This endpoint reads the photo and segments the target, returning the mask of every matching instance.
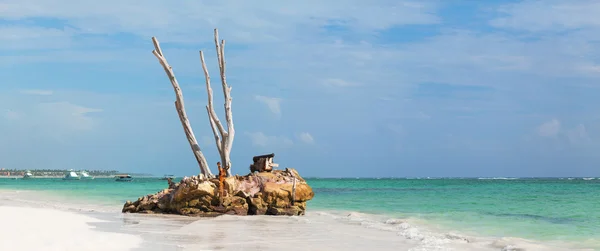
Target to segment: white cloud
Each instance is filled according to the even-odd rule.
[[[16,120],[20,118],[22,116],[19,113],[12,110],[6,110],[4,114],[4,118],[8,120]]]
[[[221,38],[252,48],[227,55],[232,74],[241,69],[263,69],[273,75],[270,80],[281,74],[277,82],[289,77],[290,72],[310,72],[291,80],[289,84],[325,84],[329,86],[344,87],[355,85],[392,85],[396,88],[407,88],[416,82],[439,81],[461,84],[498,85],[516,81],[506,79],[506,71],[519,72],[535,72],[541,75],[580,75],[584,70],[595,76],[590,58],[598,53],[594,46],[587,45],[581,36],[571,36],[559,39],[551,38],[525,42],[505,34],[480,33],[457,30],[444,30],[442,34],[417,43],[393,44],[389,46],[374,44],[369,41],[379,41],[378,32],[387,28],[409,24],[432,24],[440,21],[436,14],[438,6],[434,2],[408,1],[349,1],[308,1],[313,5],[283,2],[260,5],[232,1],[204,2],[184,1],[172,4],[156,1],[144,2],[144,9],[136,2],[110,1],[90,7],[74,0],[64,0],[48,3],[31,0],[9,0],[0,5],[0,15],[10,19],[45,17],[58,18],[74,29],[61,31],[63,36],[80,36],[72,41],[64,41],[66,50],[41,52],[29,55],[1,56],[0,62],[22,63],[39,62],[133,62],[138,66],[145,62],[156,68],[156,62],[147,50],[125,49],[112,43],[108,37],[83,39],[86,33],[111,34],[127,33],[137,38],[136,43],[151,47],[149,36],[157,36],[161,42],[175,46],[191,42],[196,47],[212,52],[212,28],[220,28]],[[198,75],[197,48],[187,50],[165,49],[170,61],[178,73],[191,71]],[[327,26],[336,26],[344,35],[325,35]],[[37,30],[32,30],[23,34],[36,34]],[[48,32],[50,36],[57,36],[53,30]],[[42,40],[38,42],[41,47],[45,46]],[[181,58],[190,59],[182,63]],[[162,13],[158,19],[155,13]],[[501,72],[493,76],[494,71]]]
[[[170,156],[175,159],[189,160],[190,171],[198,171],[194,167],[194,159],[189,151],[189,146],[183,132],[172,102],[173,98],[170,92],[161,97],[133,94],[118,94],[96,93],[63,89],[50,96],[20,95],[18,90],[0,92],[0,161],[0,165],[17,168],[28,168],[32,166],[47,166],[51,168],[86,166],[92,169],[101,169],[110,166],[119,170],[127,169],[139,162],[138,156],[149,156],[148,163],[157,163],[164,160],[164,156]],[[190,101],[188,113],[193,121],[196,136],[212,135],[203,110],[205,102],[198,106]],[[212,160],[215,147],[214,139],[209,145],[201,145],[202,149],[208,149],[207,154]],[[159,105],[161,101],[170,102],[170,107]],[[16,119],[5,120],[5,112]],[[32,146],[45,150],[31,152]],[[157,173],[163,173],[157,168]],[[196,118],[202,121],[195,122]]]
[[[591,140],[587,132],[586,128],[583,124],[579,124],[574,128],[566,132],[569,141],[573,144],[577,144],[581,143],[590,142]]]
[[[254,99],[264,104],[268,107],[270,111],[276,115],[281,115],[281,109],[280,105],[282,100],[281,98],[268,97],[259,95],[256,95]]]
[[[31,89],[27,89],[29,90],[22,90],[19,92],[23,94],[34,95],[40,95],[45,96],[54,94],[52,90]]]
[[[262,132],[253,132],[249,133],[246,133],[250,138],[252,140],[252,144],[256,146],[268,148],[285,148],[290,147],[293,145],[293,141],[286,137],[282,136],[272,136],[266,135]]]
[[[90,108],[66,102],[50,102],[48,103],[41,103],[36,107],[38,112],[37,116],[41,117],[41,119],[46,119],[47,123],[67,129],[83,131],[92,130],[94,127],[96,122],[89,114],[103,111],[101,109]]]
[[[358,84],[351,82],[346,81],[341,79],[333,78],[329,78],[331,79],[326,79],[323,81],[324,85],[328,86],[337,87],[344,87],[357,86]]]
[[[49,96],[29,95],[17,95],[22,91],[9,91],[0,95],[0,106],[5,109],[5,113],[0,115],[0,138],[2,138],[5,144],[13,145],[17,148],[22,149],[26,149],[28,142],[35,141],[35,144],[49,145],[56,144],[62,145],[77,142],[85,142],[85,140],[102,133],[103,118],[101,114],[95,115],[103,110],[101,109],[91,108],[86,105],[80,105],[90,103],[90,95],[73,96],[69,99],[61,93],[57,93]],[[18,161],[15,157],[9,161]],[[73,100],[69,102],[60,100]],[[40,156],[44,153],[35,156]]]
[[[0,6],[0,16],[9,19],[37,18],[41,17],[63,19],[72,27],[88,33],[110,33],[127,32],[146,37],[156,35],[166,40],[189,41],[197,38],[198,34],[194,34],[194,30],[209,30],[216,26],[229,31],[229,37],[238,41],[274,41],[291,35],[297,30],[301,31],[310,30],[318,33],[318,28],[324,25],[337,25],[367,32],[407,24],[428,24],[440,22],[435,13],[437,7],[433,4],[420,1],[361,1],[355,0],[343,1],[339,0],[325,1],[310,0],[301,2],[282,1],[265,4],[227,0],[213,2],[181,1],[171,3],[155,0],[126,2],[114,0],[108,0],[101,3],[85,3],[75,0],[44,1],[28,0],[5,0]],[[138,8],[142,2],[145,8]],[[155,13],[161,13],[159,18]]]
[[[575,147],[592,146],[588,143],[592,143],[592,139],[589,135],[586,127],[583,123],[569,129],[568,129],[557,119],[553,119],[544,123],[536,128],[536,134],[540,137],[552,139],[552,141],[543,141],[537,142],[543,144],[542,148],[557,150],[564,150],[570,147]]]
[[[97,120],[90,114],[93,113],[101,112],[101,109],[90,108],[68,102],[44,102],[40,103],[30,103],[7,111],[4,117],[12,122],[5,126],[12,126],[19,129],[28,130],[34,130],[41,133],[52,134],[58,134],[62,135],[72,133],[78,131],[89,131],[94,129],[97,124]]]
[[[236,1],[201,2],[193,1],[182,1],[167,4],[161,1],[153,0],[143,2],[144,8],[139,8],[140,2],[128,2],[109,0],[100,4],[84,5],[74,0],[61,0],[50,3],[31,0],[5,0],[0,5],[0,15],[9,20],[23,20],[31,26],[31,31],[20,31],[24,34],[36,34],[41,27],[35,27],[36,23],[27,19],[47,18],[60,20],[62,26],[73,28],[56,31],[72,39],[62,41],[64,48],[60,50],[45,50],[15,55],[9,53],[0,57],[0,63],[21,64],[41,62],[64,63],[81,63],[112,62],[106,65],[122,71],[139,69],[150,64],[153,70],[160,71],[159,65],[148,50],[152,48],[149,37],[156,36],[164,46],[165,53],[181,79],[185,73],[202,74],[198,67],[197,49],[207,50],[207,58],[213,57],[212,28],[219,28],[221,38],[226,39],[232,51],[227,56],[230,80],[235,76],[236,72],[251,71],[264,76],[260,81],[271,82],[287,82],[291,87],[297,84],[314,85],[326,78],[349,79],[330,83],[338,86],[362,83],[378,78],[389,78],[396,66],[389,60],[397,60],[395,47],[388,48],[371,45],[368,40],[377,39],[378,32],[388,28],[410,24],[430,24],[439,22],[436,12],[438,7],[435,2],[378,0],[367,2],[355,0],[339,1],[280,2],[267,4],[243,3]],[[43,40],[27,40],[25,35],[21,40],[10,43],[35,43],[41,48],[49,48]],[[132,39],[135,48],[117,39],[124,34]],[[340,36],[327,34],[329,29],[342,31]],[[269,107],[277,115],[277,105],[272,101]],[[249,49],[237,50],[235,44]],[[353,43],[354,38],[367,40]],[[183,45],[191,49],[175,49]],[[290,80],[290,73],[299,76]],[[297,72],[309,72],[304,75]]]
[[[600,73],[600,65],[593,63],[589,63],[591,64],[584,64],[579,66],[578,69],[584,74],[599,75]]]
[[[54,49],[67,48],[71,43],[71,37],[73,34],[71,30],[65,30],[32,26],[25,26],[21,25],[17,26],[11,26],[5,25],[0,27],[0,46],[5,50],[45,48],[50,49]],[[2,9],[0,3],[0,10]]]
[[[38,39],[42,39],[52,37],[59,37],[66,36],[64,30],[62,30],[51,28],[46,28],[26,26],[4,26],[0,28],[0,41],[21,40]]]
[[[303,133],[298,134],[298,136],[297,136],[299,140],[307,144],[311,144],[314,143],[314,139],[312,135],[310,133],[306,132],[301,132]]]
[[[554,137],[558,135],[560,131],[561,126],[560,122],[556,119],[553,119],[540,125],[536,130],[538,135],[544,137]]]
[[[567,29],[572,29],[596,27],[600,27],[600,20],[596,17],[600,10],[600,2],[593,0],[563,1],[557,0],[535,1],[529,0],[507,5],[498,10],[506,16],[495,19],[490,22],[493,26],[533,31],[557,31]]]
[[[0,55],[0,66],[5,65],[11,65],[33,63],[83,63],[83,64],[100,62],[105,64],[106,68],[111,70],[113,69],[125,71],[136,70],[128,67],[124,70],[118,65],[115,66],[110,64],[116,61],[124,63],[130,66],[134,65],[138,67],[153,63],[152,66],[156,66],[157,62],[151,60],[152,54],[146,50],[134,49],[91,49],[88,50],[75,48],[67,50],[51,50],[37,51],[34,53],[28,53],[20,55]],[[196,68],[196,62],[192,65]],[[152,48],[151,44],[149,47]]]
[[[509,35],[505,33],[485,33],[462,30],[452,30],[429,38],[423,42],[404,45],[402,50],[390,51],[394,58],[402,58],[402,68],[410,78],[398,78],[404,82],[410,82],[416,79],[423,82],[437,82],[466,85],[492,85],[505,86],[510,82],[519,82],[524,85],[522,78],[507,80],[520,73],[531,73],[546,77],[550,74],[554,76],[581,76],[581,65],[589,65],[593,58],[600,56],[599,47],[583,34],[574,34],[568,37],[554,36],[544,36],[534,40],[523,40],[519,37]],[[390,64],[392,60],[386,58],[385,63]]]

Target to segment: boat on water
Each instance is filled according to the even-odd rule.
[[[32,173],[28,170],[24,173],[23,178],[25,179],[32,178],[34,177]]]
[[[170,177],[170,179],[174,179],[177,177],[174,175],[165,175],[161,178],[159,179],[162,180],[168,180]]]
[[[71,169],[70,169],[67,173],[63,178],[63,180],[80,180],[81,178],[76,172]]]
[[[133,180],[133,177],[131,175],[125,174],[119,174],[121,175],[116,175],[115,178],[116,178],[115,181],[122,182],[128,182]]]
[[[82,170],[79,174],[81,180],[82,179],[87,180],[94,179],[94,177],[89,175],[86,171]]]

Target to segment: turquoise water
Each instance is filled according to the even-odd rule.
[[[600,238],[600,180],[566,179],[516,179],[512,180],[480,179],[308,179],[315,192],[315,198],[309,202],[309,211],[322,211],[327,210],[359,212],[387,216],[391,218],[416,218],[445,229],[478,235],[497,237],[509,236],[542,241],[563,241],[577,243],[591,247],[599,248]],[[134,200],[143,195],[156,192],[165,188],[167,182],[152,178],[145,178],[127,182],[116,182],[112,179],[104,179],[73,181],[65,181],[58,179],[44,179],[16,180],[0,179],[0,189],[9,190],[42,190],[73,199],[84,200],[99,204],[114,206],[118,211],[125,200]]]

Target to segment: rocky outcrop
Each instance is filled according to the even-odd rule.
[[[255,173],[244,176],[235,176],[227,177],[224,181],[224,196],[219,196],[219,179],[207,179],[201,176],[186,177],[177,183],[169,182],[169,187],[155,194],[147,195],[134,202],[127,201],[122,209],[122,213],[163,213],[196,216],[216,216],[224,214],[247,215],[304,215],[307,201],[313,198],[314,194],[311,188],[295,169],[288,168],[284,170],[274,170],[270,172]]]

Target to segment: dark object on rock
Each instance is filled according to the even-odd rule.
[[[306,202],[314,197],[314,193],[312,189],[295,169],[288,168],[284,170],[275,170],[271,172],[263,172],[241,176],[234,176],[228,177],[223,181],[224,197],[219,196],[219,179],[206,179],[202,175],[191,177],[184,177],[180,182],[169,184],[169,188],[152,195],[148,195],[140,198],[134,202],[127,201],[122,209],[122,213],[162,213],[211,217],[225,214],[244,215],[304,215],[306,208]]]
[[[275,154],[273,153],[269,154],[254,156],[253,158],[253,162],[257,162],[259,159],[266,158],[274,158],[275,156]]]
[[[174,188],[175,184],[172,180],[173,179],[169,177],[168,179],[167,177],[168,187],[170,188]]]
[[[273,163],[273,159],[275,155],[276,154],[272,153],[270,154],[255,156],[253,158],[253,164],[250,165],[250,171],[251,173],[258,172],[270,172],[272,171],[274,167],[278,167],[279,165],[275,163]]]

